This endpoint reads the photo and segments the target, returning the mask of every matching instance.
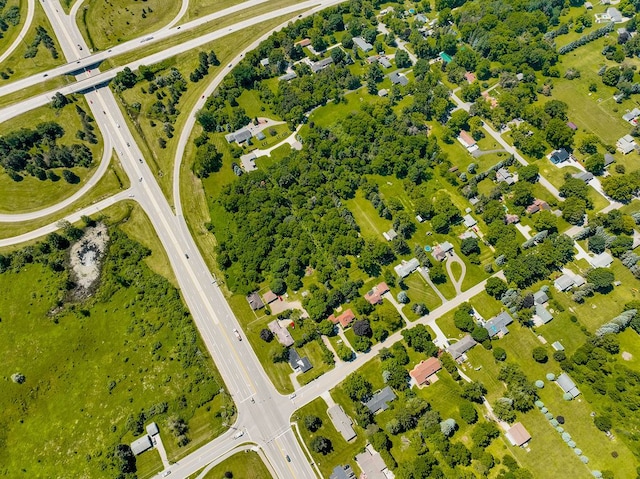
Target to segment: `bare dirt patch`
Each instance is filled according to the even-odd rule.
[[[72,245],[70,251],[70,255],[71,277],[76,286],[71,293],[74,299],[82,299],[90,296],[96,285],[99,280],[102,262],[106,251],[109,240],[106,224],[100,223],[95,226],[87,229],[82,238]]]

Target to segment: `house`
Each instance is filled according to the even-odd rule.
[[[395,85],[400,85],[404,86],[408,84],[408,78],[402,74],[397,72],[392,72],[389,76],[390,81]]]
[[[566,291],[571,288],[575,285],[575,281],[573,277],[567,274],[563,274],[563,275],[557,278],[554,282],[554,286],[557,291],[561,292]]]
[[[269,60],[268,58],[264,58],[260,60],[260,64],[264,67],[270,66],[269,65]]]
[[[593,173],[588,172],[581,172],[571,175],[575,178],[581,180],[586,183],[590,182],[594,177]]]
[[[557,164],[562,163],[570,159],[570,155],[568,151],[564,148],[560,148],[560,149],[555,151],[550,155],[550,159],[553,164]]]
[[[328,408],[327,412],[334,426],[342,435],[347,442],[356,437],[356,433],[352,426],[353,422],[346,414],[343,409],[338,403]]]
[[[401,279],[406,277],[414,271],[420,266],[419,260],[415,257],[408,261],[404,261],[400,264],[395,266],[394,270]]]
[[[390,68],[392,65],[388,58],[382,56],[378,58],[378,62],[385,68]]]
[[[605,168],[615,162],[615,158],[612,154],[608,153],[605,153],[604,156],[604,164]]]
[[[633,109],[622,116],[623,120],[624,120],[630,123],[635,126],[638,123],[635,121],[640,115],[640,109],[636,108]]]
[[[566,393],[570,394],[574,398],[581,394],[576,385],[573,381],[568,375],[567,373],[563,373],[557,377],[556,380],[557,385]]]
[[[130,446],[133,453],[136,456],[152,448],[153,444],[151,437],[147,434],[136,440],[132,442]]]
[[[307,46],[311,45],[311,40],[308,38],[306,38],[298,42],[296,42],[296,45],[298,45],[301,47],[309,47]]]
[[[548,295],[545,291],[541,290],[539,290],[533,294],[535,304],[542,304],[546,303],[549,299]]]
[[[554,341],[556,342],[552,343],[552,348],[556,351],[564,351],[565,349],[563,345],[558,341]]]
[[[423,23],[425,23],[429,20],[428,19],[425,15],[421,14],[417,14],[419,15],[416,15],[416,21]]]
[[[368,64],[378,63],[378,56],[376,55],[375,55],[368,57],[366,60]]]
[[[442,367],[441,363],[438,358],[431,357],[426,360],[423,360],[414,367],[409,373],[414,382],[419,386],[431,384],[437,380],[436,374]]]
[[[513,322],[513,319],[508,312],[503,311],[489,320],[485,322],[484,327],[488,332],[490,337],[496,336],[501,337],[509,332],[507,326]]]
[[[477,223],[477,221],[469,214],[468,214],[463,217],[463,220],[465,227],[470,228],[476,225]]]
[[[551,321],[553,317],[549,311],[548,311],[544,305],[540,304],[535,304],[534,320],[534,324],[539,325],[545,324]]]
[[[392,389],[388,385],[386,387],[375,393],[370,400],[363,404],[369,409],[369,411],[373,414],[388,409],[388,403],[393,401],[396,397],[396,396]]]
[[[465,230],[460,236],[459,234],[459,238],[463,240],[469,238],[473,238],[478,239],[478,235],[472,230]]]
[[[445,241],[445,242],[439,244],[434,247],[432,252],[432,256],[438,261],[442,261],[446,258],[446,254],[453,251],[453,245],[449,242]]]
[[[245,171],[249,172],[257,170],[257,168],[255,164],[255,160],[257,157],[255,153],[251,152],[240,157],[240,160]]]
[[[465,357],[465,353],[476,345],[478,343],[468,334],[456,342],[448,346],[446,350],[456,361],[460,362],[464,361]]]
[[[329,477],[329,479],[356,479],[357,477],[350,465],[346,464],[348,465],[343,465],[337,466],[333,469],[332,473]]]
[[[296,78],[298,76],[294,70],[283,75],[278,78],[279,81],[289,81]]]
[[[386,293],[390,290],[386,282],[381,282],[365,294],[365,298],[371,305],[380,304],[382,301],[382,295]]]
[[[496,172],[496,181],[499,183],[504,182],[510,185],[514,184],[517,180],[517,178],[507,169],[503,167],[499,168]]]
[[[264,132],[261,131],[256,134],[256,139],[260,141],[265,140],[266,138],[266,134],[265,136]]]
[[[147,434],[151,437],[152,437],[159,434],[159,429],[156,423],[155,422],[148,424],[146,427]]]
[[[617,8],[613,7],[609,7],[606,11],[606,15],[608,16],[608,19],[614,23],[620,23],[623,21],[623,17],[621,13]]]
[[[369,52],[369,51],[373,50],[373,45],[372,45],[366,41],[361,37],[353,37],[353,41],[354,45],[365,53]]]
[[[525,428],[520,422],[516,422],[506,433],[506,436],[513,446],[524,446],[531,440],[531,436]]]
[[[378,96],[381,97],[386,97],[388,94],[388,90],[386,89],[382,89],[378,91]]]
[[[344,330],[346,328],[355,320],[355,315],[351,309],[349,309],[344,312],[338,316],[330,315],[328,319],[334,324],[340,324]]]
[[[328,57],[324,59],[311,64],[311,69],[313,73],[317,73],[326,68],[333,63],[333,59],[332,57]]]
[[[251,132],[247,129],[243,128],[234,133],[234,137],[236,142],[239,144],[243,143],[248,140],[253,136]]]
[[[366,479],[388,479],[393,477],[393,473],[388,470],[387,467],[379,453],[369,444],[366,447],[364,452],[356,455],[355,459],[363,473],[362,477],[366,477]]]
[[[479,149],[476,142],[470,134],[464,130],[461,130],[457,139],[467,150],[471,153]]]
[[[533,214],[541,210],[550,210],[550,208],[548,204],[544,201],[540,199],[535,199],[533,203],[526,208],[527,213],[529,214]]]
[[[466,72],[464,76],[468,83],[471,84],[475,82],[476,81],[476,77],[474,73],[470,72]]]
[[[277,339],[280,344],[286,347],[292,346],[295,343],[290,333],[287,328],[283,328],[277,320],[273,320],[268,324],[268,328],[274,335]]]
[[[288,352],[288,360],[290,365],[295,372],[303,373],[309,371],[313,367],[308,358],[307,357],[301,358],[298,352],[294,348],[290,348]]]
[[[610,254],[605,251],[601,253],[590,258],[589,262],[593,268],[608,268],[613,262],[613,258]]]
[[[567,121],[567,126],[574,131],[576,131],[578,128],[576,124],[570,121],[568,123]]]
[[[383,236],[387,241],[391,241],[398,236],[394,229],[390,229],[389,231],[385,232],[383,232]]]
[[[254,293],[248,294],[246,298],[252,310],[255,311],[260,309],[264,307],[264,304],[261,299],[257,292],[252,292]]]
[[[619,139],[616,143],[616,147],[618,151],[619,151],[624,155],[630,153],[636,149],[636,143],[634,139],[631,135],[625,135]]]

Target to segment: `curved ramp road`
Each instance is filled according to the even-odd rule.
[[[35,13],[35,0],[27,0],[27,17],[23,26],[17,38],[13,42],[0,56],[0,63],[7,59],[11,55],[24,39],[31,26]]]

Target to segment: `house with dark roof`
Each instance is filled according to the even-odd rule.
[[[540,304],[535,304],[535,310],[533,320],[535,325],[540,325],[545,324],[551,321],[553,317],[549,311],[548,311],[544,305]]]
[[[383,411],[389,408],[388,403],[392,402],[396,397],[396,396],[392,389],[388,385],[386,387],[377,392],[366,402],[364,404],[369,410],[373,414]]]
[[[506,436],[513,446],[520,446],[524,447],[531,440],[531,436],[524,426],[519,422],[517,422],[506,432]]]
[[[562,163],[570,159],[570,155],[566,149],[564,148],[559,148],[561,149],[555,151],[551,153],[550,159],[553,164],[557,164]]]
[[[546,303],[549,299],[548,294],[544,291],[541,289],[533,294],[535,304],[542,304]]]
[[[341,434],[346,441],[349,441],[357,436],[352,426],[353,422],[338,403],[328,408],[327,412],[334,426]]]
[[[256,311],[264,307],[264,304],[259,295],[257,292],[254,292],[249,294],[246,298],[252,310]]]
[[[340,324],[344,330],[346,328],[355,320],[355,315],[351,309],[348,309],[337,317],[333,314],[328,317],[328,320],[335,324]]]
[[[279,81],[289,81],[296,78],[297,76],[297,74],[294,70],[283,75],[278,78]]]
[[[408,84],[408,78],[402,74],[398,72],[392,72],[389,76],[390,81],[394,84],[403,85],[403,86]]]
[[[281,326],[278,320],[273,320],[268,324],[268,328],[274,335],[277,339],[279,343],[286,347],[292,346],[295,343],[288,329]]]
[[[357,477],[353,470],[349,464],[337,466],[333,469],[332,473],[329,477],[329,479],[356,479]]]
[[[612,154],[608,153],[605,153],[604,156],[604,166],[607,167],[610,165],[615,162],[615,158]]]
[[[509,333],[509,329],[508,331],[507,326],[513,322],[513,319],[508,312],[504,311],[485,322],[484,328],[488,331],[490,337],[496,336],[501,337]]]
[[[309,371],[313,367],[308,358],[307,357],[301,358],[298,352],[294,348],[290,348],[288,352],[288,360],[290,365],[295,372],[303,373]]]
[[[466,358],[464,354],[478,343],[468,334],[456,342],[449,345],[446,350],[453,358],[455,360],[459,362],[463,362]]]
[[[152,448],[153,448],[153,443],[151,438],[147,433],[145,435],[139,438],[132,442],[130,446],[133,453],[136,456]]]
[[[385,68],[390,68],[392,65],[388,58],[385,57],[385,56],[381,56],[378,58],[378,62]]]
[[[386,282],[381,282],[365,294],[365,298],[369,303],[373,305],[378,304],[382,302],[382,295],[386,293],[390,290]]]
[[[573,174],[572,177],[584,181],[586,184],[594,178],[594,176],[592,173],[588,172],[584,171],[586,172],[581,172]]]
[[[324,59],[316,62],[311,63],[311,69],[313,73],[317,73],[326,68],[334,62],[332,57],[328,57]]]
[[[576,385],[573,381],[568,375],[567,373],[563,373],[556,378],[556,384],[566,393],[570,394],[574,398],[581,394]]]
[[[414,367],[409,373],[414,382],[419,386],[431,384],[437,380],[436,374],[442,367],[441,363],[437,358],[431,357],[426,360],[423,360]]]
[[[355,46],[365,53],[369,52],[369,51],[373,50],[373,45],[372,45],[366,41],[361,37],[353,37],[353,42]]]
[[[251,132],[248,129],[244,128],[239,130],[234,133],[234,137],[235,141],[239,144],[243,143],[248,140],[253,136]]]

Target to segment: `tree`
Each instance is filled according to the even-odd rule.
[[[631,175],[612,175],[602,179],[602,186],[605,193],[613,199],[622,202],[626,202],[630,201],[638,190],[638,184]]]
[[[401,291],[398,293],[397,300],[398,302],[402,304],[406,304],[410,301],[408,296],[406,292],[405,291]]]
[[[327,438],[323,436],[316,436],[311,440],[310,445],[311,449],[315,452],[324,455],[326,455],[332,451],[333,447],[331,441]]]
[[[596,268],[587,273],[587,281],[592,284],[593,284],[596,289],[601,292],[605,292],[609,290],[615,278],[613,273],[609,270],[605,268]]]
[[[343,63],[346,57],[346,55],[342,49],[338,47],[331,49],[331,57],[333,60],[335,64],[339,64]]]
[[[287,287],[285,281],[280,278],[274,278],[269,284],[271,291],[275,294],[279,296],[285,293],[286,293]]]
[[[507,285],[505,281],[499,278],[495,277],[490,277],[487,281],[485,287],[485,291],[491,296],[497,299],[501,297],[508,289]]]
[[[462,240],[461,245],[461,252],[466,256],[476,253],[480,253],[480,249],[477,238],[469,237]]]
[[[547,352],[545,348],[541,346],[534,348],[532,352],[532,356],[535,361],[541,363],[546,363],[548,360],[548,356]]]
[[[620,257],[627,251],[631,251],[633,244],[633,240],[631,237],[624,235],[618,235],[613,241],[610,246],[611,253],[616,257]]]
[[[519,169],[518,172],[519,179],[523,180],[530,183],[537,183],[539,176],[539,169],[536,165],[530,164],[531,165],[524,166]]]
[[[490,445],[493,439],[499,437],[500,431],[494,422],[481,422],[472,430],[471,437],[475,445],[481,448],[485,448]]]
[[[306,415],[304,418],[304,424],[306,429],[310,432],[316,432],[322,425],[322,421],[318,416],[312,415]]]
[[[432,339],[431,335],[424,324],[418,324],[412,328],[403,330],[401,334],[408,345],[417,352],[423,352],[429,355],[434,355],[437,353],[437,349],[431,340]]]
[[[489,334],[487,330],[483,327],[479,326],[477,326],[472,330],[471,335],[472,337],[476,342],[481,343],[489,339]]]
[[[471,316],[466,310],[458,309],[454,314],[454,325],[459,329],[466,332],[470,332],[475,328],[475,324]]]
[[[601,235],[595,235],[588,238],[588,249],[593,252],[597,254],[603,253],[606,247],[606,242],[605,238]]]
[[[535,227],[538,232],[547,230],[549,233],[553,233],[557,232],[558,219],[554,214],[546,210],[542,210],[535,215],[534,222]]]
[[[274,336],[272,332],[269,329],[265,328],[260,331],[260,338],[266,342],[270,342],[272,341]]]
[[[399,68],[406,68],[411,67],[412,63],[408,54],[405,50],[398,48],[396,51],[395,58],[396,66]]]
[[[586,202],[582,198],[571,196],[566,199],[561,206],[562,210],[562,215],[565,220],[570,223],[574,225],[582,225],[584,222],[584,217],[586,213]]]
[[[603,173],[605,165],[604,156],[598,153],[596,153],[588,157],[585,161],[585,168],[590,172],[595,175],[599,175]]]
[[[513,202],[515,205],[524,207],[529,206],[533,202],[534,198],[531,184],[527,182],[518,182],[512,187],[513,198]]]
[[[503,348],[499,347],[495,347],[492,351],[493,353],[494,359],[498,361],[505,361],[507,356],[506,352]]]
[[[67,97],[58,91],[54,96],[51,102],[51,105],[54,109],[59,110],[63,108],[69,103],[69,101]]]
[[[553,148],[572,148],[575,132],[568,126],[564,120],[557,118],[552,118],[547,124],[545,131],[546,139]]]
[[[583,181],[577,178],[569,177],[565,181],[559,190],[559,195],[566,198],[573,197],[577,197],[585,200],[588,196],[589,188],[587,184]]]
[[[467,401],[462,401],[459,407],[460,417],[468,424],[474,424],[476,421],[477,423],[478,415],[477,411],[471,402]]]
[[[604,432],[610,431],[612,427],[612,422],[610,418],[606,416],[595,416],[594,419],[594,423],[596,427],[600,430]]]
[[[506,398],[500,398],[494,403],[493,407],[493,411],[498,418],[502,420],[510,423],[514,421],[516,417],[516,414],[513,408],[512,401]]]
[[[447,280],[447,274],[441,262],[435,262],[429,270],[428,274],[430,278],[434,283],[439,284],[445,283]]]
[[[457,425],[456,421],[452,418],[448,418],[440,423],[440,428],[442,433],[447,437],[451,436],[455,431],[457,429]]]
[[[137,82],[137,76],[133,73],[129,67],[125,67],[123,70],[117,73],[112,82],[112,83],[117,91],[122,91],[133,87]]]
[[[465,399],[480,404],[484,401],[484,394],[486,394],[487,390],[482,383],[478,382],[465,382],[462,388],[461,396]]]
[[[366,337],[370,338],[372,335],[372,329],[370,324],[368,320],[363,319],[354,322],[352,328],[356,336]]]
[[[353,373],[347,377],[343,384],[343,388],[349,397],[354,401],[364,401],[370,397],[372,390],[372,385],[363,376],[358,373]]]
[[[215,146],[209,142],[197,148],[194,163],[192,167],[194,173],[200,178],[207,178],[211,173],[219,171],[222,165],[222,154],[218,152]]]
[[[62,171],[62,175],[65,181],[70,184],[76,184],[80,182],[80,178],[73,172],[71,170],[65,169]]]

